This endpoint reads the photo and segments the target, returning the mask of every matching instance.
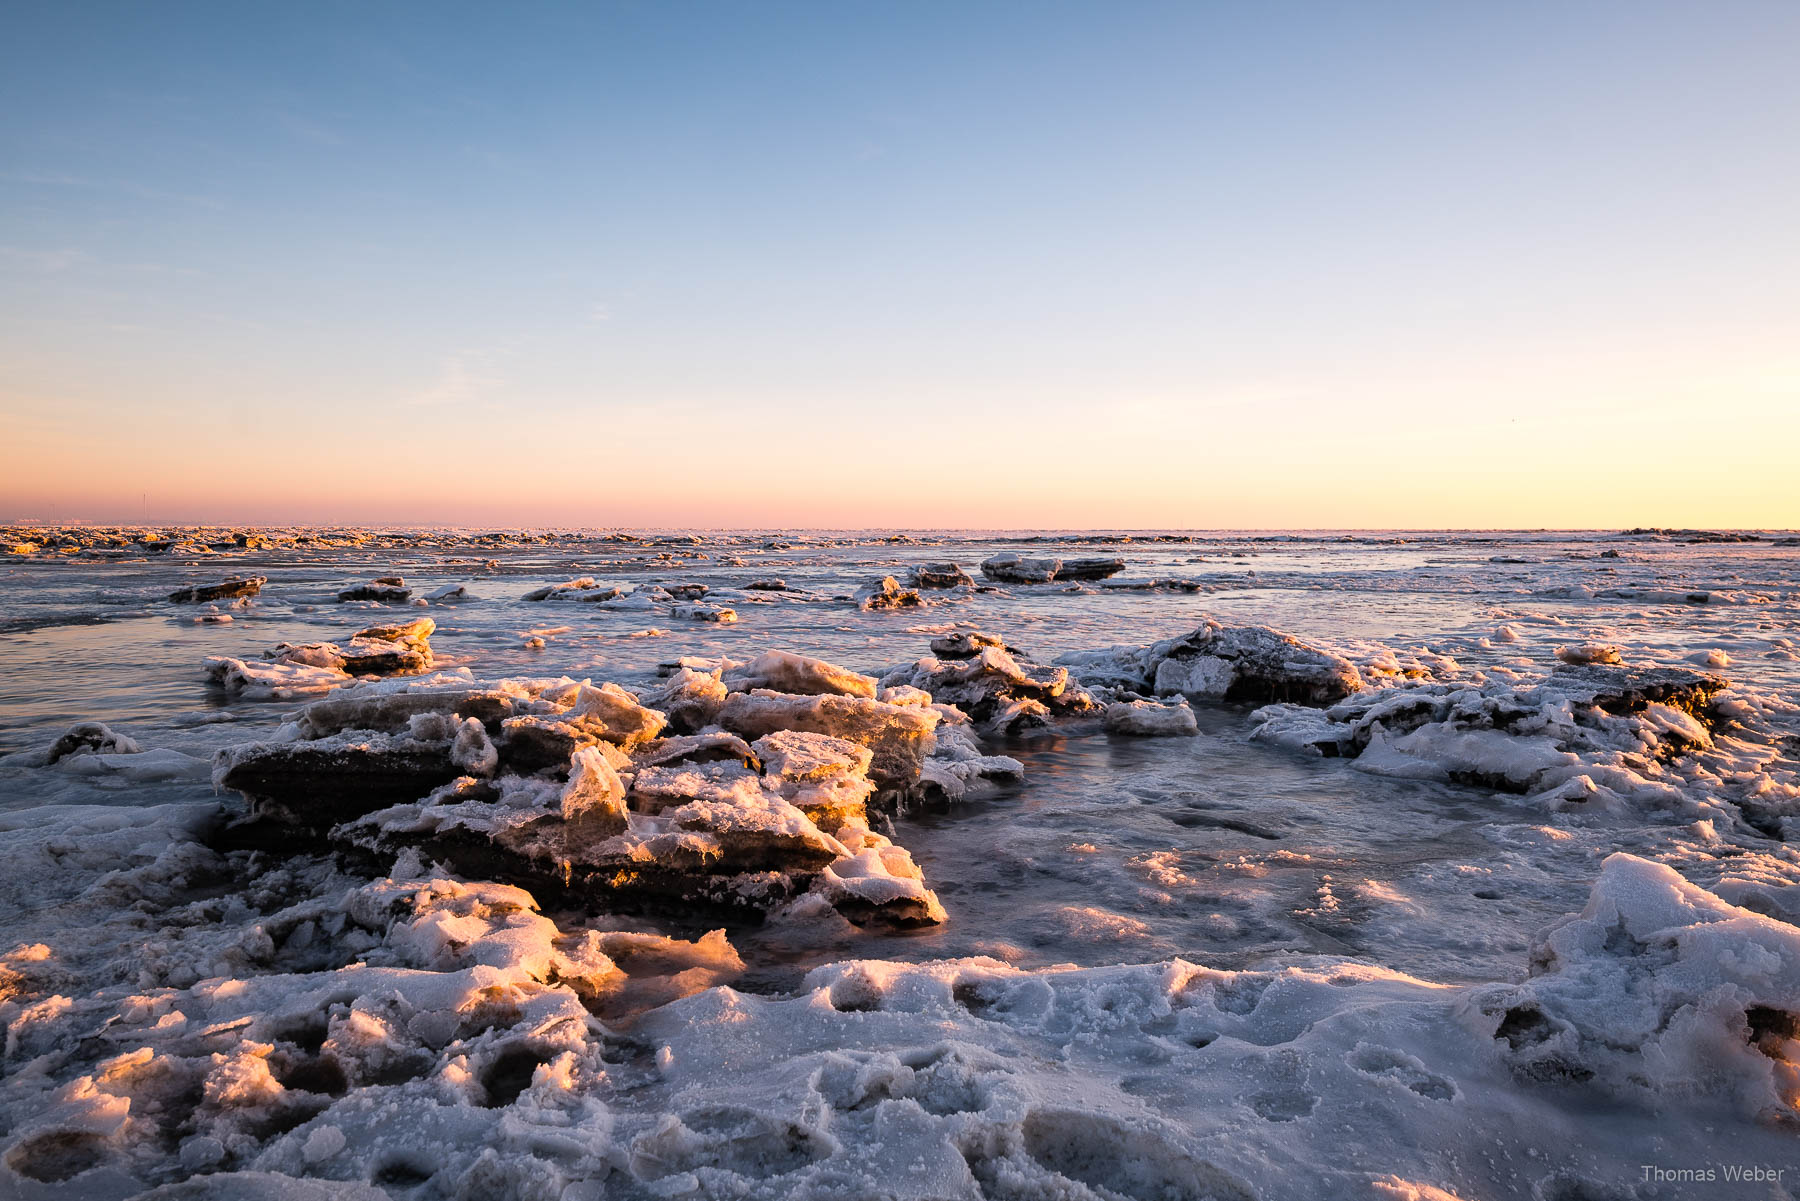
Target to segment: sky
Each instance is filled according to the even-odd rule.
[[[0,519],[673,527],[1293,528],[1800,527],[1800,3],[1027,2],[436,4],[17,3],[0,54]]]

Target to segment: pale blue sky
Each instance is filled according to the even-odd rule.
[[[0,516],[136,517],[176,519],[720,525],[1800,525],[1800,490],[1789,484],[1800,407],[1800,3],[757,4],[469,5],[13,4],[0,62],[0,402],[8,429]]]

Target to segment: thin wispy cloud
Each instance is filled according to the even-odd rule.
[[[415,406],[432,407],[465,404],[485,399],[506,382],[494,368],[491,354],[486,352],[458,352],[447,357],[434,381],[411,398],[409,403]]]
[[[335,129],[314,119],[286,110],[279,110],[274,113],[275,122],[296,139],[320,146],[334,147],[344,145],[347,141],[346,137]]]
[[[12,246],[0,246],[0,261],[32,268],[43,272],[58,273],[91,263],[94,259],[85,252],[74,248],[41,249]]]
[[[0,245],[0,260],[47,273],[61,273],[77,271],[198,276],[206,274],[194,268],[149,261],[124,261],[105,258],[78,247],[29,247],[13,245]]]
[[[213,196],[169,191],[126,180],[89,178],[56,171],[24,169],[0,171],[0,181],[27,185],[76,189],[123,195],[143,200],[191,205],[214,210],[221,210],[227,207],[223,200]]]

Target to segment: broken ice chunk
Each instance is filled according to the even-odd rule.
[[[1196,734],[1199,728],[1194,714],[1184,697],[1167,704],[1146,700],[1113,702],[1107,706],[1103,715],[1104,728],[1110,733],[1137,736],[1183,736]]]
[[[267,577],[256,576],[244,578],[232,579],[209,585],[193,585],[169,594],[170,602],[199,604],[225,599],[256,596],[267,582]]]
[[[724,676],[725,685],[732,691],[741,692],[762,689],[798,695],[836,694],[874,698],[877,690],[877,680],[821,660],[773,649],[730,669]]]
[[[915,706],[892,705],[866,698],[835,695],[801,696],[759,689],[752,692],[732,694],[718,712],[719,725],[752,740],[781,729],[801,730],[832,735],[867,747],[873,754],[870,775],[880,787],[906,789],[917,783],[925,755],[929,753],[941,714]]]

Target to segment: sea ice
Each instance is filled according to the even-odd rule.
[[[905,791],[917,783],[926,758],[935,744],[934,730],[942,715],[928,708],[887,703],[863,697],[832,694],[806,696],[756,689],[748,693],[729,694],[716,717],[720,726],[750,740],[781,730],[797,730],[830,735],[867,747],[873,754],[870,776],[881,787]]]
[[[917,589],[904,589],[893,576],[887,576],[868,583],[857,591],[854,598],[859,608],[866,610],[889,610],[916,607],[924,603]]]
[[[954,705],[982,727],[994,731],[1041,723],[1051,717],[1098,713],[1100,706],[1087,691],[1071,683],[1068,668],[1020,664],[1014,656],[999,647],[985,646],[971,657],[946,661],[928,657],[889,672],[880,680],[884,688],[911,687],[929,694],[936,703]]]
[[[601,585],[592,577],[580,577],[562,583],[544,586],[530,591],[523,595],[522,599],[529,602],[570,599],[589,602],[602,602],[616,599],[623,595],[625,590],[618,586]]]
[[[776,650],[765,652],[746,662],[732,667],[724,673],[724,682],[731,691],[740,692],[762,689],[801,695],[835,694],[875,699],[878,682],[872,677],[853,672],[821,660]]]
[[[973,579],[955,562],[935,562],[917,565],[912,571],[910,577],[914,587],[924,589],[942,589],[958,587],[970,587],[974,585]]]
[[[435,622],[427,617],[408,622],[373,626],[362,630],[341,646],[335,643],[281,644],[259,661],[220,657],[208,658],[205,666],[210,679],[228,691],[254,699],[288,700],[327,692],[358,677],[415,673],[429,668],[434,661],[429,639],[435,631]]]
[[[258,595],[267,581],[266,577],[259,576],[233,579],[210,585],[193,585],[171,593],[168,598],[172,603],[206,603],[219,600],[252,597]]]
[[[1181,694],[1192,700],[1287,701],[1310,705],[1327,705],[1357,691],[1363,684],[1354,664],[1342,656],[1263,627],[1231,627],[1209,620],[1190,634],[1141,647],[1067,654],[1059,657],[1084,684],[1113,686],[1153,695]]]
[[[337,599],[340,603],[355,601],[371,601],[385,603],[404,603],[412,597],[412,589],[405,587],[403,578],[398,576],[385,576],[376,578],[365,584],[356,585],[338,592]]]
[[[1103,727],[1110,733],[1139,736],[1175,736],[1192,735],[1198,732],[1197,720],[1186,700],[1182,698],[1173,703],[1165,704],[1147,700],[1108,703],[1103,712]]]

